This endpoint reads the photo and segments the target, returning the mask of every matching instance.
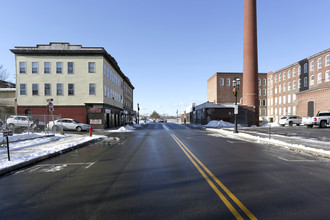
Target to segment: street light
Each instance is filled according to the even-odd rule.
[[[139,109],[140,111],[139,103],[137,103],[138,114],[137,117],[137,124],[139,124]]]
[[[235,100],[234,117],[234,122],[235,126],[234,133],[238,133],[237,126],[237,118],[238,110],[237,99],[237,95],[239,88],[240,84],[240,80],[238,77],[236,78],[232,81],[233,89],[233,95],[235,96]]]

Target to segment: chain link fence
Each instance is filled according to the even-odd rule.
[[[56,120],[61,119],[61,115],[36,115],[32,114],[26,115],[17,115],[5,113],[0,113],[0,130],[1,132],[6,129],[12,130],[14,134],[28,133],[39,133],[42,135],[51,135],[57,133],[63,133],[63,130],[58,128],[54,129],[52,125],[53,125],[53,121]]]

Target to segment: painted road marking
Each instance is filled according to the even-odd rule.
[[[220,190],[211,180],[209,177],[210,176],[227,195],[231,198],[234,203],[236,203],[242,211],[246,214],[249,219],[257,219],[237,198],[237,197],[232,194],[227,187],[225,187],[219,179],[215,177],[211,171],[189,150],[174,134],[171,134],[172,137],[186,155],[196,168],[201,174],[211,187],[217,194],[227,207],[232,213],[235,217],[237,219],[244,219],[233,206],[231,203]],[[208,174],[209,176],[206,175]]]
[[[317,160],[302,160],[304,159],[301,160],[297,159],[299,160],[294,160],[286,159],[281,157],[277,157],[278,159],[289,162],[313,162]]]

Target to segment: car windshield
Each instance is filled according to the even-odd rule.
[[[285,116],[283,117],[280,118],[282,119],[286,119],[288,117]]]

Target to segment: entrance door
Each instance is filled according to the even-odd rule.
[[[309,117],[313,117],[314,115],[314,101],[309,101],[308,104],[308,115]]]

